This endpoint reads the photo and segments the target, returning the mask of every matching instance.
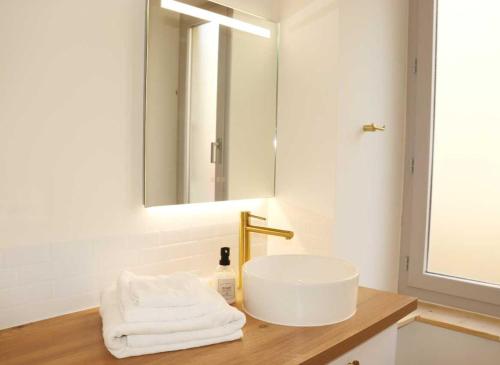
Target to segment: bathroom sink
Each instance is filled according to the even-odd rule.
[[[321,326],[340,322],[353,316],[356,310],[358,283],[359,274],[356,268],[348,262],[336,258],[307,255],[274,255],[254,258],[243,265],[243,303],[244,309],[248,314],[257,319],[276,324],[292,326]]]

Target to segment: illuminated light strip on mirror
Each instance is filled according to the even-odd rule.
[[[173,0],[161,0],[161,7],[170,10],[183,14],[209,21],[232,28],[266,38],[270,38],[271,34],[271,30],[232,18],[225,16],[203,9]]]

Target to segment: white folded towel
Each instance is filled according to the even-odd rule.
[[[214,290],[206,285],[203,284],[195,277],[193,281],[192,278],[183,277],[184,282],[189,282],[187,291],[191,293],[195,299],[192,300],[197,304],[183,306],[149,307],[139,306],[137,298],[132,295],[130,288],[130,283],[136,276],[128,272],[123,272],[118,281],[118,290],[120,307],[124,320],[128,322],[172,321],[195,318],[219,310],[227,305],[223,297]]]
[[[101,303],[100,312],[103,322],[103,335],[105,344],[109,351],[117,358],[121,358],[168,351],[172,351],[236,340],[243,336],[241,329],[245,323],[245,315],[235,308],[228,305],[222,306],[218,310],[196,318],[173,321],[126,323],[121,314],[117,290],[113,287],[104,291],[101,296]]]
[[[193,305],[199,302],[200,281],[194,274],[186,272],[178,272],[170,275],[148,276],[139,276],[127,271],[123,271],[120,278],[121,285],[129,285],[130,294],[133,301],[140,307],[172,307]]]

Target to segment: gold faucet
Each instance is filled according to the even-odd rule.
[[[266,220],[266,218],[253,215],[248,211],[240,212],[239,250],[239,269],[238,271],[239,275],[238,288],[242,288],[242,272],[243,264],[251,259],[250,238],[250,232],[256,233],[277,236],[283,237],[288,240],[294,237],[294,233],[290,231],[260,226],[251,225],[250,220],[252,218],[262,220]]]

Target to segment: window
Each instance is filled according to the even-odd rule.
[[[433,292],[447,295],[447,304],[454,304],[452,297],[467,298],[460,303],[484,302],[488,312],[499,315],[500,309],[500,220],[500,23],[497,18],[500,13],[500,2],[496,0],[421,0],[412,2],[410,24],[410,58],[413,62],[409,75],[407,149],[409,170],[405,180],[405,193],[402,249],[408,272],[401,275],[403,292],[415,293],[411,288],[417,288],[419,297],[427,292],[432,301]]]

